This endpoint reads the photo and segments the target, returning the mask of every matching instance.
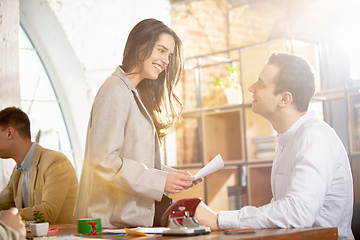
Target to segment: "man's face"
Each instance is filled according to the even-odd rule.
[[[3,129],[0,126],[0,158],[6,159],[4,158],[9,158],[8,153],[8,132],[7,128]]]
[[[248,90],[253,94],[253,98],[252,111],[261,115],[268,119],[275,114],[281,97],[281,93],[276,96],[274,94],[275,84],[274,79],[277,75],[279,71],[278,67],[274,65],[266,64],[260,73],[256,82],[250,86]]]

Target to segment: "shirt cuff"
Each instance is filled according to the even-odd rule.
[[[239,211],[220,211],[218,215],[218,223],[220,230],[231,229],[240,227],[238,216],[239,216]]]

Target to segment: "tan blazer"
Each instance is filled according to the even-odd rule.
[[[72,216],[78,187],[78,182],[74,167],[64,154],[41,147],[37,142],[34,154],[29,187],[29,207],[23,209],[22,184],[22,173],[14,168],[8,184],[0,194],[0,210],[7,210],[13,207],[18,208],[23,220],[33,220],[33,211],[39,211],[43,212],[49,223],[75,223],[76,219]]]
[[[126,75],[121,68],[117,67],[115,71],[103,84],[96,95],[91,112],[88,126],[84,160],[75,210],[75,215],[79,218],[101,218],[102,226],[107,227],[152,226],[153,222],[155,200],[160,201],[163,195],[168,171],[175,170],[161,165],[159,144],[154,125],[139,97]]]

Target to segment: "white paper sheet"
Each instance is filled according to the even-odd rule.
[[[102,232],[105,233],[119,234],[123,234],[126,233],[125,229],[103,229]]]
[[[214,159],[213,159],[199,171],[199,172],[195,174],[195,178],[194,181],[214,172],[220,169],[224,166],[224,163],[222,158],[219,153]]]
[[[131,229],[133,230],[147,234],[162,234],[163,231],[168,230],[171,228],[159,227],[138,227],[136,228]]]
[[[131,230],[144,233],[147,234],[161,234],[163,231],[168,230],[169,230],[169,228],[159,227],[138,227],[136,228],[128,228]],[[103,233],[119,234],[126,233],[125,229],[105,229],[104,228]]]

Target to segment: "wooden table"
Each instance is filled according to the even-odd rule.
[[[83,236],[89,238],[127,240],[135,238],[141,240],[160,240],[161,237],[165,240],[178,240],[184,238],[188,240],[228,240],[249,239],[254,240],[258,239],[265,240],[289,240],[287,239],[296,240],[305,239],[309,240],[316,239],[330,239],[338,240],[337,228],[293,228],[291,229],[266,229],[256,230],[256,233],[241,234],[233,235],[228,235],[221,231],[214,231],[209,234],[205,235],[190,236],[186,237],[172,236],[150,235],[141,237],[132,235],[122,236],[120,237],[111,235]],[[77,228],[76,224],[65,224],[57,225],[53,224],[55,225],[50,225],[50,229],[57,227],[59,232],[55,233],[48,234],[48,236],[75,235],[77,234]],[[31,233],[26,236],[31,238]]]

